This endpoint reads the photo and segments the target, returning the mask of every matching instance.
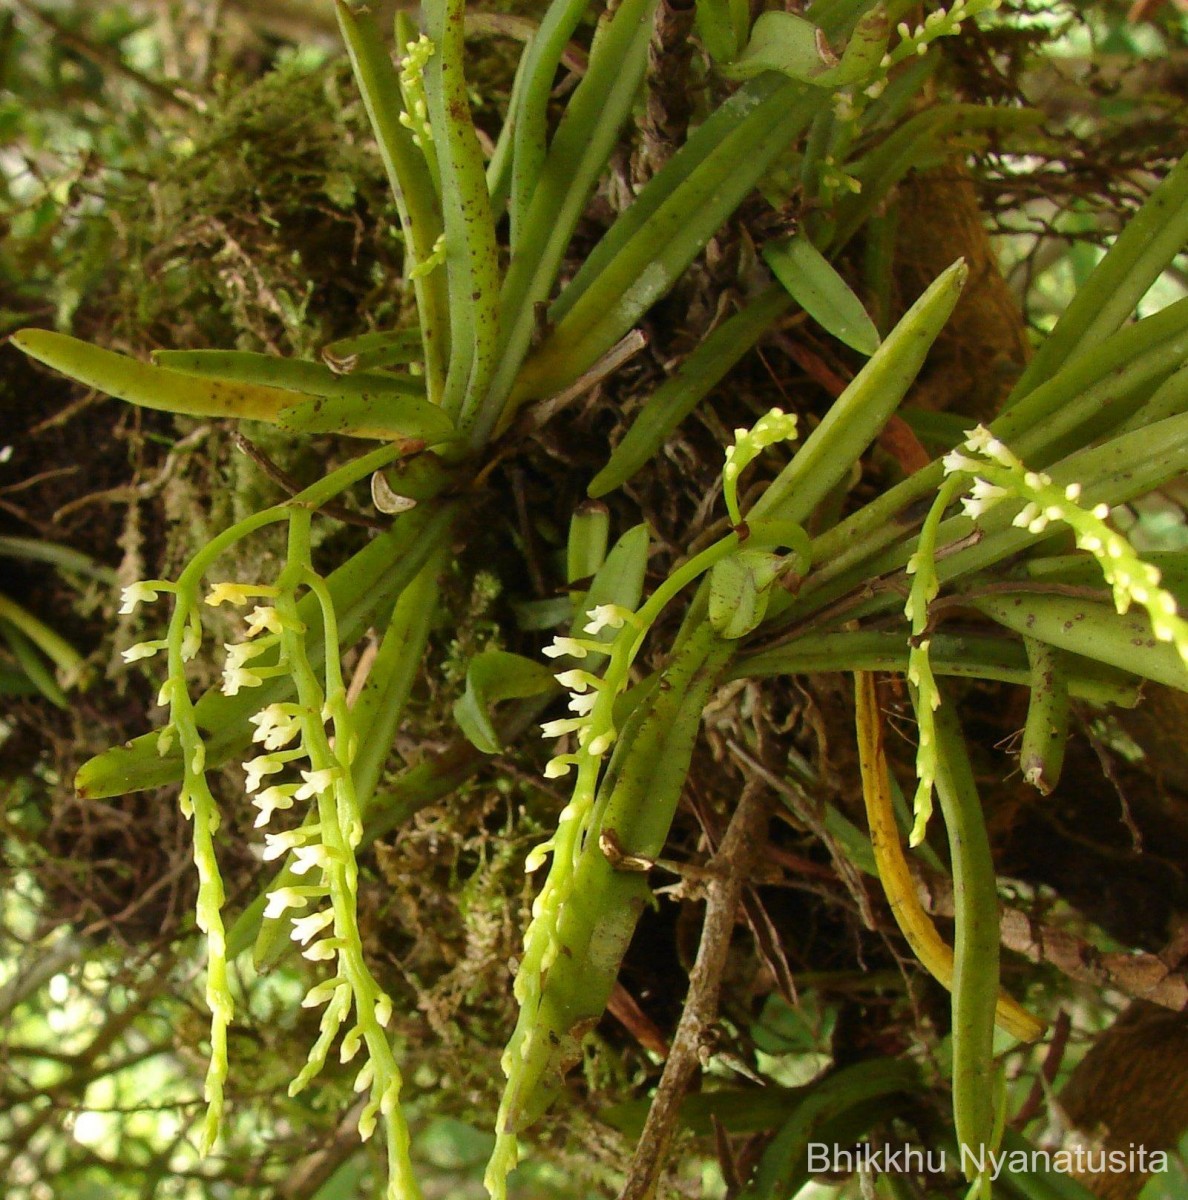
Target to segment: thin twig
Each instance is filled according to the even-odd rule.
[[[234,444],[254,462],[265,475],[291,496],[302,490],[300,485],[286,472],[278,466],[253,443],[242,434],[236,431],[231,434]],[[373,530],[386,531],[388,524],[371,517],[353,512],[336,502],[326,502],[319,510],[325,515],[345,523]]]
[[[641,330],[632,330],[606,352],[571,384],[560,392],[535,404],[528,410],[527,419],[533,426],[540,427],[547,423],[555,414],[567,405],[590,391],[644,349],[648,344],[646,335]]]
[[[1175,1011],[1188,1010],[1188,979],[1183,970],[1174,970],[1158,955],[1140,952],[1103,952],[1084,938],[1040,923],[1018,908],[1003,907],[1000,919],[1001,945],[1037,963],[1048,963],[1068,977],[1101,988],[1112,988],[1132,997],[1145,1000]],[[954,910],[951,881],[929,875],[924,882],[922,900],[926,909],[934,915],[951,916]]]
[[[55,39],[101,68],[118,73],[135,82],[161,101],[190,112],[203,113],[206,107],[204,101],[176,84],[155,80],[127,64],[119,54],[108,47],[97,45],[68,29],[29,0],[15,0],[17,7],[27,15],[41,23]]]
[[[1061,1065],[1071,1032],[1071,1021],[1067,1012],[1061,1011],[1054,1022],[1045,1059],[1026,1099],[1011,1123],[1012,1127],[1021,1131],[1040,1113],[1045,1096],[1049,1094]]]
[[[763,837],[769,812],[769,792],[758,782],[747,784],[723,837],[721,846],[710,862],[716,870],[706,889],[706,913],[697,956],[689,977],[689,989],[670,1053],[618,1200],[650,1200],[654,1195],[662,1166],[676,1129],[680,1103],[702,1063],[702,1055],[708,1035],[717,1018],[719,992],[741,895],[763,844]]]

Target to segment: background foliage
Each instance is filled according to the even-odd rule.
[[[382,1165],[354,1139],[349,1075],[328,1073],[317,1092],[290,1101],[283,1093],[311,1038],[301,965],[283,962],[258,975],[241,958],[229,1129],[217,1156],[200,1162],[194,1148],[207,1036],[187,832],[167,789],[106,801],[78,801],[68,783],[84,757],[141,731],[155,689],[117,658],[141,633],[136,615],[117,615],[112,582],[173,573],[206,536],[273,498],[259,453],[304,480],[343,453],[329,438],[294,451],[262,436],[255,459],[236,452],[217,423],[139,411],[73,390],[3,350],[5,591],[81,655],[56,661],[69,702],[46,692],[14,645],[2,668],[5,898],[2,903],[0,1169],[13,1197],[346,1197],[377,1188]],[[401,311],[394,207],[334,30],[317,5],[252,6],[39,4],[18,2],[0,18],[0,207],[8,232],[0,252],[1,328],[51,324],[130,352],[215,345],[303,356],[357,329],[360,310],[381,326]],[[1035,105],[1045,119],[1033,129],[962,133],[899,190],[893,210],[841,265],[856,280],[867,256],[891,245],[882,328],[958,253],[974,263],[974,282],[913,397],[922,442],[993,410],[1009,382],[1005,367],[1030,331],[1049,329],[1127,214],[1185,148],[1186,18],[1177,7],[1006,6],[975,35],[953,43],[929,95]],[[858,816],[847,683],[825,677],[812,686],[733,684],[716,699],[669,857],[697,865],[724,823],[723,800],[749,785],[775,788],[777,816],[726,975],[720,1048],[709,1073],[723,1087],[750,1072],[774,1088],[794,1088],[871,1051],[914,1051],[930,1078],[944,1075],[943,1004],[912,966],[846,862],[833,812]],[[515,1018],[506,976],[533,893],[522,858],[550,827],[564,799],[540,780],[546,752],[527,740],[496,760],[473,763],[449,802],[424,809],[374,847],[361,895],[368,953],[397,1003],[417,1158],[434,1193],[475,1196],[498,1091],[500,1049]],[[1025,795],[996,746],[1023,723],[1018,694],[980,684],[963,702],[1001,871],[1017,911],[1102,953],[1162,950],[1185,909],[1183,707],[1167,692],[1126,718],[1081,711],[1064,787],[1044,806]],[[564,548],[565,522],[630,415],[753,278],[756,246],[781,216],[749,203],[648,319],[649,349],[491,474],[488,519],[451,568],[397,756],[405,764],[458,742],[451,713],[471,657],[488,647],[538,653],[532,619]],[[686,987],[700,908],[694,870],[640,927],[614,1010],[589,1039],[564,1112],[546,1124],[518,1195],[611,1193]],[[845,349],[799,320],[769,338],[611,505],[618,530],[646,517],[668,562],[703,532],[728,430],[776,404],[819,413],[856,365]],[[1011,1106],[1032,1136],[1059,1136],[1060,1107],[1047,1100],[1127,998],[1124,979],[1076,981],[1052,955],[1037,965],[1012,957],[1006,975],[1013,992],[1062,1000],[1069,1017],[1064,1052],[1018,1052],[1011,1060]],[[721,1195],[724,1173],[754,1161],[774,1120],[762,1113],[733,1125],[731,1154],[691,1117],[666,1187]],[[625,203],[663,138],[646,124],[626,139],[571,248],[573,268]],[[499,22],[471,43],[477,124],[493,134],[509,89],[515,50]],[[1133,508],[1137,540],[1154,549],[1186,545],[1179,495],[1171,488]],[[648,83],[662,109],[704,70],[698,51],[658,61]],[[232,906],[250,897],[259,869],[241,838],[222,863]],[[1184,1032],[1154,1023],[1135,1037],[1163,1070]],[[367,531],[346,525],[315,548],[328,566],[365,541]],[[246,834],[253,816],[234,777],[219,788],[231,828]],[[1188,292],[1181,268],[1170,270],[1146,302],[1152,310]],[[894,446],[869,461],[866,494],[896,470]],[[1176,1175],[1152,1182],[1153,1194],[1179,1194]]]

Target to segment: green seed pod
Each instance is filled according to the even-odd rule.
[[[1020,766],[1025,780],[1044,795],[1049,795],[1059,779],[1068,735],[1069,707],[1069,685],[1063,654],[1051,646],[1031,638],[1024,638],[1031,674],[1031,694],[1020,754]]]

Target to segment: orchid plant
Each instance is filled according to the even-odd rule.
[[[514,984],[520,1017],[502,1058],[506,1077],[486,1186],[502,1198],[524,1134],[557,1093],[583,1033],[602,1012],[649,890],[645,868],[664,847],[708,697],[726,678],[887,669],[909,677],[919,725],[915,842],[924,838],[935,784],[952,828],[982,845],[986,831],[936,677],[956,671],[1035,686],[1026,651],[1034,641],[1061,651],[1067,690],[1099,701],[1132,702],[1140,677],[1188,688],[1188,632],[1176,595],[1108,523],[1111,508],[1162,484],[1188,462],[1188,416],[1160,390],[1178,368],[1188,301],[1125,328],[1130,313],[1188,233],[1188,164],[1181,164],[1095,273],[991,427],[839,520],[827,500],[847,492],[855,466],[895,413],[958,300],[969,273],[960,261],[942,273],[883,339],[831,261],[913,165],[931,160],[954,122],[1016,124],[1031,117],[955,105],[930,124],[897,123],[928,77],[913,66],[993,4],[966,0],[910,26],[904,6],[820,0],[802,17],[772,9],[754,21],[725,0],[698,3],[701,38],[731,92],[643,188],[569,280],[560,286],[568,244],[644,84],[655,0],[623,0],[601,14],[583,74],[552,128],[553,78],[587,4],[554,0],[522,57],[509,114],[488,162],[472,122],[463,68],[462,0],[426,0],[422,32],[398,22],[398,65],[369,12],[338,3],[338,19],[398,205],[415,329],[379,330],[328,348],[320,364],[231,351],[161,352],[151,366],[50,331],[24,331],[13,343],[83,383],[135,403],[198,416],[264,421],[297,438],[330,432],[381,443],[297,494],[236,524],[199,550],[176,580],[148,579],[125,588],[123,609],[171,600],[167,632],[126,649],[129,664],[164,654],[164,728],[90,761],[79,774],[79,791],[93,797],[175,782],[192,827],[212,1026],[204,1147],[214,1146],[222,1119],[234,998],[228,963],[252,941],[286,931],[309,964],[327,964],[301,1003],[323,1009],[319,1034],[289,1093],[311,1085],[337,1041],[343,1065],[362,1055],[360,1136],[385,1127],[389,1198],[418,1197],[397,1061],[386,1029],[395,1007],[365,957],[358,919],[359,855],[385,820],[376,787],[423,651],[443,563],[466,530],[467,490],[531,405],[580,395],[631,353],[633,328],[755,187],[778,192],[777,169],[796,165],[816,211],[791,239],[763,248],[775,278],[695,351],[696,366],[658,389],[590,487],[603,496],[627,481],[748,348],[797,304],[867,362],[788,459],[799,420],[775,407],[735,435],[720,473],[725,532],[643,596],[649,533],[631,529],[609,551],[572,554],[568,624],[542,651],[550,666],[497,651],[472,662],[458,722],[482,750],[499,747],[492,707],[513,698],[537,715],[565,689],[568,711],[541,726],[553,749],[542,775],[572,782],[554,832],[527,854],[527,871],[543,870]],[[954,1002],[954,1115],[960,1138],[993,1147],[1002,1128],[990,1102],[998,946],[974,946],[965,933],[996,904],[988,856],[953,860],[984,885],[959,895]],[[221,819],[207,773],[242,760],[261,860],[281,868],[229,929],[216,851]],[[314,569],[310,530],[329,501],[366,479],[392,526],[328,576]],[[1059,525],[1102,567],[1114,604],[1023,588],[1024,630],[1001,590],[1049,558],[1045,544]],[[274,523],[287,527],[286,562],[273,578],[205,584],[229,549]],[[224,645],[220,686],[194,699],[191,664],[207,652],[203,610],[248,607],[241,640]],[[350,704],[341,656],[373,624],[384,630],[379,655],[387,672],[365,704]],[[989,619],[996,635],[956,656],[935,629],[946,586]],[[1119,658],[1102,650],[1128,632],[1134,604],[1147,611],[1153,645]],[[685,603],[679,631],[666,656],[642,653],[677,602]],[[784,457],[771,482],[740,490],[749,466]],[[1078,628],[1061,635],[1061,605],[1078,604]],[[1041,1023],[1016,1017],[1014,1028],[1038,1036]],[[922,523],[914,506],[936,497]]]

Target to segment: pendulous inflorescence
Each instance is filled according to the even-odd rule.
[[[244,761],[245,788],[256,811],[254,829],[264,832],[258,855],[265,863],[289,858],[290,874],[301,882],[279,886],[268,893],[265,919],[288,919],[291,938],[307,961],[329,964],[331,975],[310,988],[302,1003],[307,1008],[322,1007],[319,1034],[289,1092],[294,1097],[318,1075],[337,1040],[343,1065],[364,1054],[353,1088],[368,1095],[357,1124],[361,1139],[368,1139],[382,1118],[387,1136],[390,1200],[419,1196],[408,1155],[409,1136],[400,1107],[401,1076],[386,1031],[394,1004],[375,980],[364,958],[357,911],[358,869],[355,853],[363,837],[362,816],[351,770],[358,741],[341,671],[336,617],[330,592],[309,561],[309,510],[289,510],[289,561],[275,582],[217,583],[203,597],[206,606],[254,607],[245,615],[243,639],[225,645],[222,692],[231,697],[284,676],[289,682],[289,697],[266,700],[249,720],[256,753]],[[169,720],[157,743],[163,755],[179,740],[184,764],[181,807],[194,824],[194,856],[200,880],[196,922],[207,938],[207,1001],[212,1014],[212,1055],[205,1088],[208,1111],[203,1133],[203,1149],[210,1150],[218,1135],[228,1070],[227,1031],[235,1009],[227,971],[227,947],[221,912],[224,898],[213,841],[222,819],[206,780],[206,749],[195,719],[183,668],[201,646],[200,570],[187,569],[177,584],[153,579],[124,589],[124,611],[171,592],[176,604],[167,637],[130,647],[123,655],[129,663],[168,650],[169,672],[158,699],[169,707]],[[297,610],[301,595],[312,596],[325,652],[316,671],[306,646],[307,624]],[[276,814],[304,810],[301,822],[283,830],[270,829]]]

